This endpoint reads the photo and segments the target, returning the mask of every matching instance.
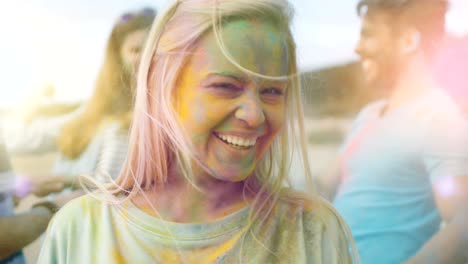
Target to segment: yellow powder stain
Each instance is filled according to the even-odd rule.
[[[119,264],[124,264],[126,263],[124,257],[121,255],[119,250],[114,249],[111,253],[111,255],[112,263]]]
[[[191,63],[184,67],[179,74],[180,78],[176,85],[176,89],[175,93],[174,104],[177,111],[182,122],[188,119],[194,114],[194,109],[198,106],[193,105],[192,101],[200,94],[200,77],[204,75],[204,69],[198,69]]]

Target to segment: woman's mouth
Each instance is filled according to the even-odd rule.
[[[255,146],[257,139],[257,137],[253,138],[247,138],[235,136],[214,132],[213,134],[219,139],[230,146],[235,148],[238,149],[245,150],[253,148]]]

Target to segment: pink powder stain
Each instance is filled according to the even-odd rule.
[[[22,198],[28,195],[30,192],[32,188],[32,184],[30,180],[24,177],[17,176],[15,180],[15,193],[18,197]]]
[[[445,197],[449,197],[452,196],[456,194],[456,185],[453,177],[444,177],[436,183],[435,188],[441,196]]]
[[[466,70],[468,63],[468,36],[463,39],[460,39],[446,43],[444,47],[440,51],[437,56],[433,67],[435,78],[440,84],[443,87],[450,93],[458,99],[468,100],[468,80]]]
[[[350,140],[350,142],[343,152],[342,157],[339,158],[339,162],[341,170],[341,180],[345,183],[348,179],[349,175],[346,160],[350,159],[355,152],[359,149],[362,143],[369,135],[373,130],[375,127],[376,123],[372,121],[370,121],[357,133],[356,134],[353,139]]]

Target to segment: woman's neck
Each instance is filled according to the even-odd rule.
[[[248,205],[253,198],[253,194],[246,191],[244,182],[229,182],[217,180],[213,178],[196,182],[198,189],[181,176],[176,177],[172,174],[168,183],[158,185],[149,191],[136,196],[133,201],[137,207],[150,214],[164,219],[169,221],[186,223],[201,222],[210,222],[233,213]],[[149,202],[143,197],[144,194],[148,198]]]

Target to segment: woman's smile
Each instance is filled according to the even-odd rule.
[[[219,139],[230,146],[237,149],[243,150],[247,150],[252,149],[255,145],[258,138],[259,137],[251,137],[249,138],[236,136],[225,133],[221,133],[215,132],[213,134]]]

